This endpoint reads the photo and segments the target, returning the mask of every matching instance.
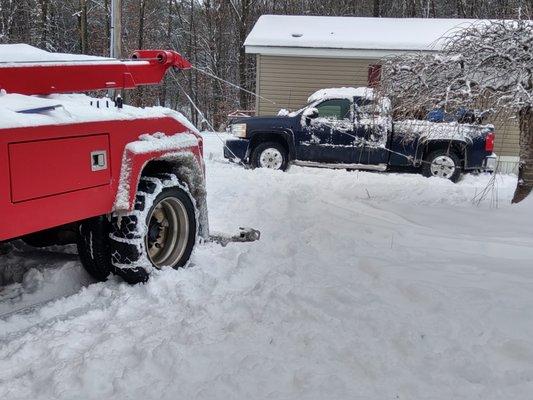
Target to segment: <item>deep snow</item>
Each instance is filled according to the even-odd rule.
[[[211,229],[233,232],[241,225],[261,229],[262,239],[256,243],[200,246],[193,257],[193,267],[178,271],[167,270],[157,273],[148,284],[131,287],[114,278],[105,283],[92,283],[72,254],[72,249],[30,250],[24,248],[0,259],[3,280],[18,281],[0,288],[0,392],[0,399],[313,399],[530,399],[533,392],[533,318],[533,199],[520,206],[509,206],[516,179],[511,176],[497,176],[495,188],[480,202],[476,201],[490,180],[490,175],[466,176],[457,184],[412,174],[352,172],[294,167],[286,173],[263,170],[248,170],[224,162],[220,140],[212,134],[205,134]],[[27,271],[22,279],[19,267]]]

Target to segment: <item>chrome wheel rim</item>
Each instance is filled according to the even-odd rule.
[[[450,179],[453,175],[456,169],[455,163],[452,158],[446,155],[442,155],[435,158],[432,162],[430,167],[431,175],[443,178]]]
[[[278,149],[274,148],[267,148],[261,152],[259,159],[260,166],[264,168],[275,169],[280,169],[283,163],[283,157],[281,153]]]
[[[168,197],[163,199],[152,207],[151,211],[147,219],[148,223],[148,231],[145,237],[145,242],[148,258],[155,267],[159,269],[166,266],[173,267],[179,262],[186,250],[190,226],[185,206],[177,197]]]

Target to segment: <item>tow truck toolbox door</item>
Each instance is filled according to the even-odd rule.
[[[17,203],[45,197],[67,193],[109,184],[111,180],[111,174],[109,166],[109,134],[98,134],[85,136],[8,143],[8,147],[11,188],[11,199],[13,203]]]

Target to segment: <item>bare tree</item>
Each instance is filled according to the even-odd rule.
[[[169,47],[179,51],[189,58],[197,69],[179,74],[180,83],[211,122],[217,127],[222,124],[228,111],[238,108],[253,108],[253,100],[246,92],[236,90],[202,73],[203,70],[254,92],[256,70],[255,57],[246,54],[243,43],[259,16],[265,14],[329,15],[333,16],[434,17],[515,18],[533,12],[531,0],[487,0],[438,2],[434,0],[182,0],[120,0],[124,11],[121,18],[123,55],[127,56],[138,47],[153,48]],[[0,43],[28,43],[51,51],[76,52],[99,55],[108,55],[111,34],[110,15],[111,0],[0,0]],[[160,90],[150,88],[129,92],[131,102],[135,104],[166,104],[188,114],[193,121],[198,121],[194,107],[190,107],[172,77],[167,77]]]
[[[79,17],[80,40],[80,47],[81,53],[87,53],[88,47],[87,49],[88,36],[87,38],[88,33],[87,26],[87,0],[79,0],[79,7],[80,9],[78,19]]]

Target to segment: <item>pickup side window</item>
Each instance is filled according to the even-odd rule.
[[[377,102],[362,98],[355,98],[355,108],[358,118],[371,118],[375,116],[380,116],[380,111]]]
[[[334,120],[351,120],[351,104],[350,100],[346,99],[332,99],[330,100],[326,100],[316,105],[318,112],[318,118],[324,118]]]

